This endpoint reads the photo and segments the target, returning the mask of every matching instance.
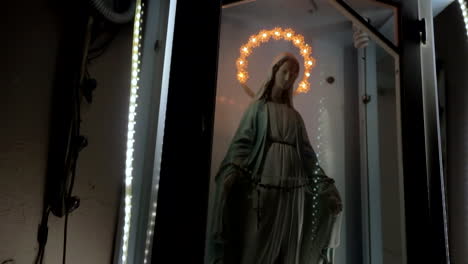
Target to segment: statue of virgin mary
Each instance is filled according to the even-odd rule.
[[[285,53],[276,58],[266,81],[244,114],[215,178],[215,199],[211,222],[208,229],[208,248],[206,262],[210,264],[310,264],[328,263],[326,253],[336,215],[342,210],[341,198],[332,179],[326,176],[319,164],[315,153],[309,141],[302,117],[292,105],[293,86],[299,72],[299,61],[291,54]]]

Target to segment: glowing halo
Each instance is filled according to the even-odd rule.
[[[252,54],[253,50],[260,45],[269,41],[272,39],[277,40],[283,39],[289,41],[300,50],[300,53],[304,60],[304,74],[302,79],[299,83],[294,93],[296,94],[303,93],[307,93],[310,89],[310,84],[308,80],[310,76],[312,68],[315,67],[316,61],[312,56],[311,58],[312,48],[304,40],[303,36],[295,32],[290,28],[282,30],[279,26],[271,30],[260,30],[257,34],[250,36],[248,42],[244,44],[240,47],[240,57],[236,60],[237,72],[237,79],[248,95],[253,97],[255,93],[245,84],[249,78],[249,75],[247,70],[248,64],[248,56]]]

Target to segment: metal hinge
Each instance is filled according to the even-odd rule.
[[[368,104],[371,100],[371,96],[366,94],[367,95],[363,95],[362,97],[362,101],[364,104]]]
[[[425,18],[420,19],[422,20],[417,21],[417,32],[418,30],[420,40],[422,44],[426,44],[427,39],[426,26],[426,22]]]

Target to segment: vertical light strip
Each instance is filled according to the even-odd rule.
[[[465,25],[466,33],[468,38],[468,6],[466,1],[464,0],[458,0],[459,4],[460,4],[460,8],[461,8],[464,21]]]
[[[322,97],[319,101],[319,112],[318,125],[317,142],[316,151],[317,161],[317,165],[322,166],[323,166],[321,158],[323,157],[323,137],[322,128],[323,114],[325,111],[325,107],[324,109],[323,102],[324,98]]]
[[[161,88],[160,104],[159,113],[157,134],[155,156],[156,154],[153,181],[154,189],[152,193],[149,219],[147,228],[145,245],[144,256],[144,264],[147,264],[151,257],[151,251],[155,221],[157,205],[157,200],[159,188],[159,179],[160,169],[165,122],[167,99],[169,84],[169,78],[172,54],[172,48],[174,28],[175,22],[176,0],[167,0],[170,1],[166,37],[166,46],[164,55],[163,70]]]
[[[125,199],[124,203],[125,207],[124,216],[124,221],[122,243],[122,249],[121,263],[127,263],[128,249],[128,244],[130,227],[132,203],[132,180],[134,143],[135,127],[135,122],[138,92],[139,86],[138,87],[139,78],[138,78],[140,70],[140,48],[142,17],[142,7],[141,0],[136,0],[136,6],[134,24],[132,50],[132,57],[131,74],[129,111],[128,122],[127,146],[125,170]]]

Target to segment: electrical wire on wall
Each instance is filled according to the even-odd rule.
[[[64,166],[59,169],[59,183],[52,184],[53,188],[47,188],[46,192],[56,192],[53,194],[46,194],[41,220],[38,230],[37,238],[39,246],[34,264],[42,264],[44,260],[45,248],[48,236],[48,220],[51,212],[58,217],[65,216],[63,239],[63,250],[62,263],[66,263],[68,218],[70,213],[79,207],[81,201],[77,196],[73,196],[73,191],[79,154],[88,144],[87,138],[81,134],[80,127],[81,121],[81,108],[83,97],[88,104],[92,103],[92,95],[97,86],[97,81],[90,74],[88,70],[89,64],[104,54],[111,43],[119,32],[120,27],[116,23],[123,24],[132,21],[135,7],[134,1],[129,1],[127,10],[121,13],[117,13],[104,5],[102,0],[91,0],[90,7],[96,8],[94,13],[86,12],[86,23],[83,38],[79,40],[82,44],[80,50],[81,57],[79,60],[80,65],[76,65],[79,61],[71,61],[66,63],[75,64],[72,68],[75,72],[68,75],[72,77],[65,83],[72,83],[71,87],[58,87],[62,89],[70,88],[69,94],[71,105],[64,105],[71,108],[71,114],[61,123],[70,124],[61,132],[67,135],[60,135],[66,139],[63,153],[65,154],[58,159],[63,161],[63,165],[57,164],[51,164],[54,166]],[[54,202],[50,201],[49,197],[53,197],[60,201]],[[77,50],[67,50],[66,52],[71,53],[78,52]],[[58,179],[55,175],[52,179]]]

